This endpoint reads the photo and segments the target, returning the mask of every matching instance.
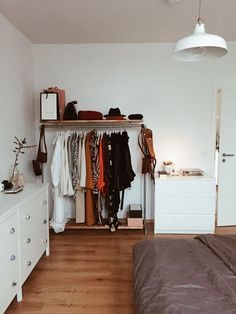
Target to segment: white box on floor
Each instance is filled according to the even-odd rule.
[[[127,221],[128,227],[143,227],[143,218],[128,218]]]

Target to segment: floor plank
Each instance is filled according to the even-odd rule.
[[[23,286],[23,301],[18,304],[14,298],[6,313],[55,313],[111,314],[111,313],[118,314],[134,314],[132,278],[132,246],[138,241],[144,238],[144,233],[140,230],[119,230],[115,233],[111,233],[107,230],[67,230],[63,233],[57,235],[50,231],[50,257],[43,256]]]
[[[55,234],[50,230],[50,256],[43,256],[23,286],[23,301],[19,303],[14,299],[6,312],[8,314],[17,313],[24,314],[36,313],[53,314],[62,314],[66,313],[77,314],[135,314],[134,307],[132,275],[132,248],[135,243],[145,238],[145,236],[141,230],[119,230],[115,233],[111,233],[107,230],[67,230],[63,233]],[[229,233],[236,233],[236,227],[229,228],[217,228],[216,233],[220,234]],[[163,235],[158,235],[158,237],[173,237],[177,238],[188,237],[192,238],[195,235]],[[147,238],[153,238],[153,226],[149,223]]]

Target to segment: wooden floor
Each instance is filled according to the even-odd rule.
[[[23,286],[23,301],[19,303],[14,299],[6,312],[7,314],[14,313],[31,314],[29,313],[59,314],[75,313],[78,314],[135,314],[134,307],[132,276],[132,248],[134,244],[145,237],[141,230],[119,230],[115,233],[111,233],[106,230],[67,230],[63,233],[59,234],[50,233],[50,257],[43,256]],[[219,228],[215,231],[220,234],[229,233],[236,233],[236,227],[230,228]],[[160,237],[193,237],[193,235],[163,235]],[[153,237],[152,227],[149,225],[147,237]]]

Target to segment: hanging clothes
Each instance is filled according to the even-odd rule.
[[[76,170],[74,170],[75,174],[74,173],[74,178],[75,198],[75,211],[76,223],[85,223],[85,200],[84,189],[81,185],[81,181],[82,163],[82,149],[84,138],[82,134],[78,135],[77,135],[75,147],[74,160],[74,165]]]
[[[111,231],[115,231],[119,225],[117,215],[121,200],[123,204],[124,193],[124,189],[131,186],[131,182],[134,180],[135,174],[132,168],[131,161],[130,153],[128,143],[129,138],[127,133],[125,130],[122,134],[118,133],[114,133],[105,136],[105,143],[104,152],[106,152],[106,156],[104,164],[105,169],[105,178],[107,187],[106,188],[106,206],[108,209],[108,222]],[[122,191],[122,199],[120,199],[120,191]]]
[[[78,163],[79,153],[79,141],[80,139],[78,134],[77,133],[73,133],[71,137],[70,146],[69,148],[68,146],[68,152],[70,157],[69,162],[69,166],[71,170],[72,186],[74,190],[75,190],[79,177],[79,171],[78,167],[79,167]]]
[[[98,150],[99,146],[98,140],[98,136],[96,132],[97,131],[92,131],[90,135],[90,143],[89,141],[90,148],[90,152],[92,168],[92,173],[94,186],[94,190],[97,191],[97,186],[99,175],[100,170],[99,165],[99,159]]]
[[[67,201],[72,200],[75,206],[74,210],[77,223],[85,223],[89,226],[96,224],[104,224],[103,213],[106,217],[111,231],[115,231],[119,227],[119,222],[117,216],[119,210],[123,208],[123,204],[124,190],[131,186],[131,182],[134,180],[135,174],[132,168],[129,146],[129,137],[126,131],[120,132],[104,133],[93,130],[88,132],[66,132],[58,133],[55,140],[55,146],[52,160],[51,171],[54,190],[54,207],[53,216],[50,223],[56,232],[60,232],[64,230],[67,220]]]
[[[61,179],[62,157],[62,145],[63,145],[61,136],[58,134],[54,142],[55,146],[51,165],[51,171],[53,190],[53,198],[54,202],[53,215],[50,221],[50,224],[56,233],[63,232],[65,228],[67,221],[65,213],[65,200],[61,192]]]
[[[92,168],[91,149],[90,150],[91,144],[91,140],[93,136],[93,132],[92,131],[87,134],[85,142],[85,146],[86,164],[86,224],[89,226],[95,224],[95,217],[94,208],[93,193],[94,185]]]
[[[71,172],[69,164],[69,157],[68,148],[68,144],[70,141],[70,135],[68,132],[64,138],[63,145],[63,150],[62,148],[63,153],[62,158],[63,165],[62,166],[62,174],[61,172],[62,178],[61,180],[62,184],[62,194],[65,195],[71,196],[74,195],[74,191],[73,189],[71,176]]]
[[[82,136],[81,157],[81,165],[80,182],[80,187],[85,188],[86,186],[86,160],[85,143],[86,137],[84,133]]]
[[[103,224],[103,220],[104,220],[102,215],[103,209],[103,203],[102,192],[105,185],[104,178],[104,161],[102,144],[103,142],[103,138],[99,135],[97,143],[98,147],[98,156],[97,160],[98,164],[98,174],[97,187],[98,193],[97,206],[98,220],[98,224]]]
[[[105,185],[104,178],[104,164],[103,147],[103,142],[104,142],[103,138],[100,138],[99,142],[98,159],[99,167],[98,165],[99,171],[97,186],[98,190],[101,191],[102,191]]]
[[[121,175],[120,173],[121,179],[121,183],[120,190],[123,190],[129,187],[131,187],[131,183],[134,179],[136,175],[132,169],[131,156],[128,141],[129,143],[129,137],[127,132],[125,131],[123,131],[121,137],[121,143],[120,148],[123,153],[120,157],[121,157],[121,164],[125,166],[123,167],[121,167]]]

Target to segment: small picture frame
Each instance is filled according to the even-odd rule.
[[[51,93],[41,92],[40,95],[40,120],[43,121],[55,121],[59,120],[59,113],[58,98],[58,94],[56,93]]]

